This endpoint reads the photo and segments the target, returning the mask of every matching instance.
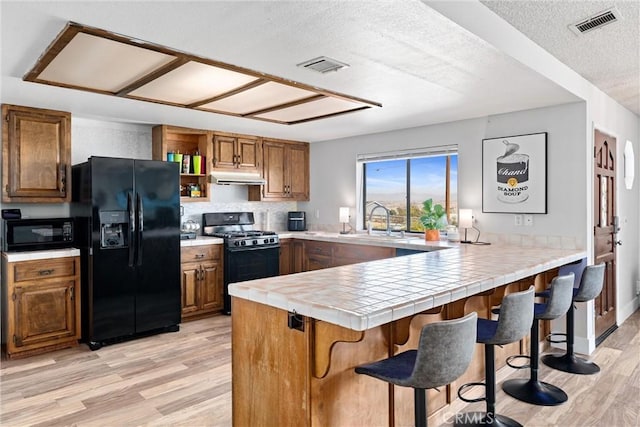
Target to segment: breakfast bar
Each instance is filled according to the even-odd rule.
[[[382,359],[416,346],[420,329],[427,323],[460,317],[472,311],[485,318],[491,317],[491,307],[499,304],[503,295],[533,286],[542,290],[561,266],[587,256],[584,250],[515,247],[499,245],[483,246],[461,245],[447,249],[229,285],[232,302],[233,423],[237,426],[254,425],[340,426],[345,425],[411,425],[413,418],[413,390],[393,386],[353,373],[354,366]],[[455,400],[456,384],[483,379],[482,346],[477,346],[472,365],[457,382],[439,391],[429,390],[429,415]],[[527,342],[518,342],[498,350],[496,360],[527,350]]]

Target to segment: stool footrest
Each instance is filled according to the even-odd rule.
[[[550,343],[566,343],[567,341],[567,335],[566,333],[556,332],[551,332],[550,334],[545,337],[546,341]],[[562,339],[555,339],[556,335],[558,337],[565,337]]]
[[[461,393],[472,387],[479,386],[487,387],[486,386],[486,384],[482,382],[472,382],[464,384],[463,385],[459,387],[457,392],[458,398],[467,403],[474,403],[484,401],[486,401],[486,396],[478,398],[473,399],[469,399],[462,396]]]
[[[531,367],[530,363],[523,365],[516,365],[512,364],[512,361],[516,359],[522,358],[526,359],[531,360],[531,357],[527,355],[515,355],[508,357],[506,360],[506,364],[510,367],[516,369],[527,369]]]

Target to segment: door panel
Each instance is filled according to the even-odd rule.
[[[135,192],[141,206],[140,243],[137,249],[136,333],[174,325],[180,323],[180,259],[179,212],[179,167],[177,163],[140,160],[135,160]]]
[[[616,230],[614,225],[616,196],[615,191],[616,155],[616,139],[597,130],[594,135],[594,263],[598,264],[604,262],[606,266],[605,275],[605,280],[602,292],[595,300],[595,326],[596,338],[600,336],[616,325],[616,279],[615,275],[616,261]]]
[[[92,245],[93,255],[89,255],[90,275],[89,291],[86,295],[91,299],[90,315],[93,320],[87,325],[90,329],[87,338],[91,341],[100,341],[115,337],[130,335],[134,333],[135,291],[135,270],[128,266],[130,241],[125,248],[101,248],[100,239],[100,211],[128,211],[128,194],[133,191],[133,160],[96,157],[91,157],[91,193],[93,209],[92,216]]]

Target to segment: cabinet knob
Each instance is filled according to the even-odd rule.
[[[37,273],[41,276],[51,275],[54,271],[53,269],[47,269],[45,270],[41,270]]]
[[[205,257],[205,254],[196,254],[195,257],[197,259],[201,259]]]

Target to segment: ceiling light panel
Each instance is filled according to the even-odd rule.
[[[314,96],[317,93],[275,82],[268,82],[266,83],[244,91],[200,106],[197,108],[216,111],[227,111],[241,115],[296,101]]]
[[[129,93],[132,97],[151,99],[169,103],[186,105],[227,92],[258,79],[256,77],[217,67],[196,62],[190,62],[170,72]]]
[[[370,107],[370,106],[362,103],[336,98],[331,98],[327,97],[281,109],[276,110],[255,115],[257,118],[292,124],[296,122],[300,122],[315,118],[319,118],[362,109]]]
[[[116,92],[122,88],[174,60],[174,56],[83,33],[77,33],[65,47],[53,59],[39,75],[38,79],[67,86],[86,87],[99,91]]]
[[[293,124],[381,105],[375,102],[292,81],[252,70],[193,55],[148,42],[103,30],[69,22],[26,75],[23,80],[66,87],[139,100],[250,118],[284,124]]]

